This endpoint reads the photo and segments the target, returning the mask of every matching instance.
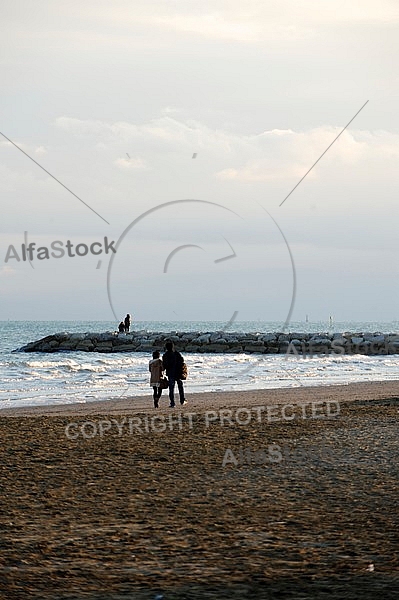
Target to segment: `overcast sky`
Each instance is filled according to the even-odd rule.
[[[119,319],[130,311],[136,320],[228,320],[236,310],[238,320],[285,320],[291,305],[295,263],[297,294],[291,320],[328,320],[399,320],[398,166],[399,162],[398,72],[399,8],[397,0],[301,0],[126,1],[18,0],[0,3],[1,132],[87,203],[83,204],[0,135],[0,187],[2,214],[0,222],[0,319]],[[110,254],[53,258],[23,262],[21,251],[26,232],[27,241],[46,248],[54,241],[89,244],[105,240],[119,242],[109,271]],[[368,99],[366,106],[286,201],[282,201]],[[6,256],[12,244],[22,260]],[[108,301],[107,274],[114,312]]]

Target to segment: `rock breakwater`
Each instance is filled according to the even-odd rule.
[[[163,351],[167,341],[174,341],[177,350],[188,353],[244,353],[271,354],[284,353],[294,355],[318,356],[332,354],[356,354],[385,355],[399,353],[399,334],[391,333],[297,333],[228,333],[224,331],[210,332],[158,332],[136,331],[125,334],[114,332],[95,333],[91,332],[83,333],[56,333],[30,343],[15,351],[18,352],[44,352],[49,353],[75,351],[108,353],[125,352],[151,352],[155,350]]]

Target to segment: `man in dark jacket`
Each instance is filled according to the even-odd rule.
[[[179,392],[180,404],[182,405],[186,404],[183,383],[181,379],[182,371],[182,367],[184,360],[180,352],[175,350],[173,342],[167,342],[165,346],[166,347],[166,351],[163,356],[162,360],[169,382],[169,392],[170,406],[171,408],[175,407],[174,394],[175,383],[177,383]]]

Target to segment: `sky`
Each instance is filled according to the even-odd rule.
[[[235,313],[237,320],[288,321],[318,320],[399,321],[398,199],[399,127],[398,105],[399,8],[397,0],[301,0],[292,0],[134,1],[17,0],[0,4],[0,192],[2,215],[0,222],[0,320],[119,320],[129,311],[135,320],[229,320]],[[52,255],[51,243],[68,241],[85,256]],[[34,244],[31,260],[23,260],[21,244]],[[104,238],[114,245],[105,254]]]

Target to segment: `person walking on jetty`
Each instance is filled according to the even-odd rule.
[[[125,318],[124,321],[125,331],[127,334],[130,330],[131,322],[131,315],[128,313]]]
[[[164,369],[163,362],[160,357],[160,352],[157,350],[152,353],[153,359],[149,361],[150,380],[150,384],[153,388],[153,392],[154,408],[158,408],[160,399],[162,394],[161,380]]]
[[[165,371],[169,380],[169,391],[170,407],[175,408],[174,393],[175,383],[177,383],[179,392],[180,404],[182,405],[186,404],[183,384],[182,379],[182,370],[184,362],[184,358],[179,352],[175,350],[173,342],[167,342],[165,346],[166,350],[162,359]]]

